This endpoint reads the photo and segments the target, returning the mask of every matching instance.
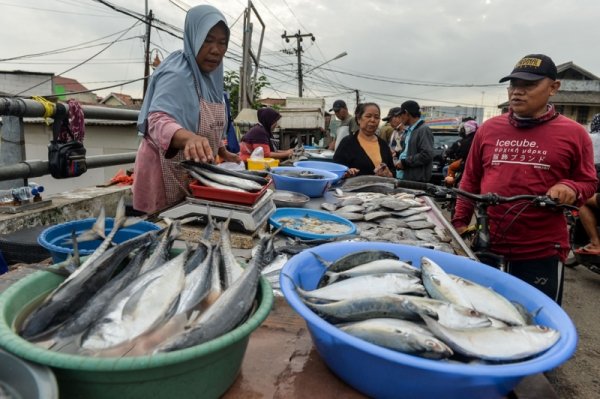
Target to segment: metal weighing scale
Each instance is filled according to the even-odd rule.
[[[275,206],[272,200],[273,190],[266,190],[263,196],[255,203],[251,205],[236,204],[220,202],[192,197],[187,197],[182,203],[171,208],[160,214],[158,217],[176,219],[193,216],[206,216],[209,208],[212,217],[217,220],[225,220],[231,216],[230,229],[235,231],[254,232],[262,225],[275,210]]]

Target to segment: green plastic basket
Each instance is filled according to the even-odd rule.
[[[15,283],[0,295],[0,347],[21,358],[51,367],[57,378],[61,398],[108,398],[173,398],[177,397],[218,398],[232,385],[240,369],[250,335],[267,318],[273,303],[273,292],[267,281],[262,277],[257,295],[258,307],[247,321],[227,334],[203,344],[174,352],[135,357],[109,358],[98,358],[64,354],[44,349],[25,340],[15,333],[15,326],[26,314],[28,308],[60,283],[63,278],[52,273],[39,271]]]

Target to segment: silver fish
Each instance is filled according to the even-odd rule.
[[[145,261],[140,272],[142,274],[159,266],[167,262],[169,258],[169,253],[174,241],[180,233],[180,222],[176,220],[173,221],[169,220],[167,228],[163,230],[162,237],[150,256]]]
[[[231,186],[214,181],[192,170],[188,171],[192,177],[196,179],[201,183],[206,186],[224,190],[239,192],[247,192],[249,191],[237,187]]]
[[[389,251],[373,250],[363,250],[359,251],[354,251],[340,257],[333,261],[328,261],[315,252],[309,251],[318,261],[330,271],[337,272],[341,272],[372,261],[380,259],[392,259],[399,260],[399,256]]]
[[[210,290],[213,263],[212,260],[212,245],[205,241],[200,241],[197,248],[191,255],[186,263],[186,268],[190,262],[198,264],[189,271],[185,277],[185,282],[179,298],[175,314],[187,312],[197,307],[204,298],[209,294]]]
[[[251,260],[241,276],[203,313],[199,316],[187,330],[169,339],[157,348],[157,352],[169,352],[206,342],[231,330],[245,317],[253,305],[256,295],[260,277],[260,266],[262,262],[262,258],[268,237],[264,237],[259,240],[257,254]]]
[[[377,345],[405,353],[432,359],[441,359],[449,357],[453,354],[452,350],[446,344],[435,337],[428,330],[413,322],[396,319],[372,319],[349,324],[339,327],[342,331]]]
[[[428,293],[432,298],[450,302],[461,306],[473,309],[473,305],[470,301],[464,294],[456,282],[438,265],[432,260],[426,257],[422,257],[421,262],[422,278],[423,284]]]
[[[197,168],[192,171],[203,177],[217,183],[230,187],[234,187],[250,192],[255,192],[260,191],[263,187],[262,185],[254,181],[246,179],[214,172],[205,169]]]
[[[156,231],[151,231],[138,236],[124,242],[105,251],[95,261],[84,268],[72,278],[62,283],[46,297],[40,306],[30,313],[23,324],[20,335],[26,338],[31,338],[39,334],[59,325],[67,319],[75,312],[85,305],[90,298],[106,283],[113,274],[117,266],[134,250],[156,239]]]
[[[340,208],[336,209],[336,213],[359,213],[363,212],[365,208],[363,206],[359,205],[347,205]]]
[[[351,221],[355,221],[364,220],[364,215],[360,213],[346,213],[334,211],[333,213],[339,216]]]
[[[228,227],[230,219],[229,217],[227,220],[219,225],[221,250],[221,263],[222,267],[221,272],[221,278],[224,290],[233,284],[233,282],[239,278],[242,274],[243,270],[233,253],[230,234]]]
[[[338,207],[337,205],[332,203],[326,202],[320,204],[320,206],[324,209],[331,212],[334,212]]]
[[[319,301],[335,301],[353,298],[384,295],[389,294],[400,294],[411,293],[421,295],[425,295],[425,291],[419,279],[410,275],[401,273],[387,273],[385,274],[369,275],[356,277],[345,280],[310,291],[304,290],[298,287],[296,288],[298,292],[302,297]]]
[[[514,305],[507,299],[493,290],[471,281],[455,275],[450,275],[451,279],[456,282],[463,294],[476,310],[487,315],[512,325],[526,325],[527,321]]]
[[[536,355],[552,347],[560,339],[560,332],[549,327],[537,325],[533,326],[517,326],[496,328],[453,329],[444,326],[428,316],[422,316],[427,325],[433,333],[456,352],[468,356],[491,361],[515,361]]]
[[[419,276],[421,271],[417,268],[403,261],[391,259],[379,259],[352,268],[345,271],[340,272],[326,271],[324,277],[326,284],[332,284],[337,281],[364,275],[390,273],[403,273],[415,276]]]
[[[132,340],[156,327],[173,315],[174,307],[184,286],[185,278],[184,265],[189,252],[188,248],[162,266],[141,275],[115,297],[107,307],[106,310],[82,337],[82,348],[90,351],[110,348]]]
[[[377,220],[377,219],[389,217],[390,213],[385,211],[374,211],[376,212],[371,212],[364,215],[364,220],[367,221]]]

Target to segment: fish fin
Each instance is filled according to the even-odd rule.
[[[121,227],[127,227],[138,223],[144,220],[143,218],[137,217],[127,217]]]
[[[98,236],[104,239],[106,237],[105,230],[105,219],[106,221],[105,213],[105,209],[103,205],[96,220],[91,229]],[[77,238],[81,241],[80,237]]]
[[[126,214],[125,202],[124,204],[125,198],[123,195],[119,200],[117,207],[115,216],[113,224],[113,229],[115,228],[120,229],[125,223],[127,218],[125,212]]]

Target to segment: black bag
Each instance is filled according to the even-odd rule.
[[[87,171],[86,157],[86,150],[81,142],[74,139],[69,127],[66,109],[63,104],[57,103],[56,108],[53,126],[53,139],[48,146],[48,157],[50,174],[57,179],[67,178],[80,176]],[[63,141],[59,140],[59,135],[62,129],[66,128],[71,141]]]

